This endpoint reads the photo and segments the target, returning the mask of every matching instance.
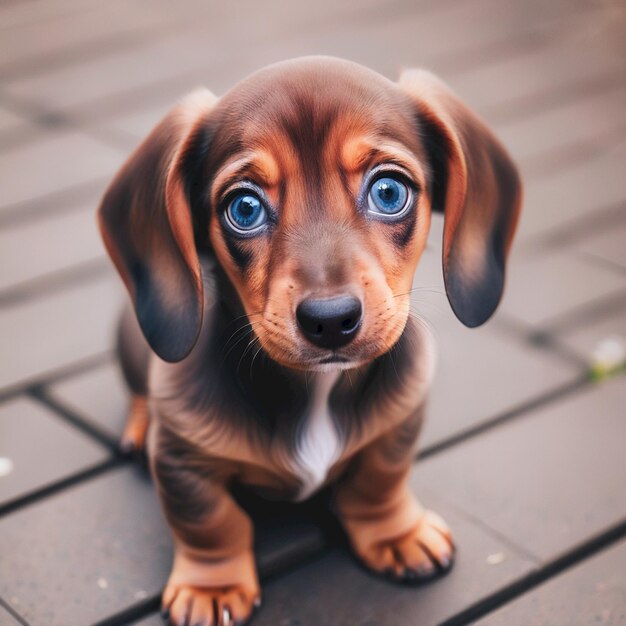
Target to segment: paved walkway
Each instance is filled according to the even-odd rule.
[[[269,62],[301,54],[326,53],[355,59],[393,77],[401,66],[425,66],[439,73],[494,126],[523,167],[526,185],[526,206],[513,258],[507,295],[497,317],[484,328],[470,332],[453,319],[442,293],[439,263],[441,224],[438,220],[417,278],[414,308],[434,325],[441,349],[440,367],[413,484],[425,503],[442,513],[453,527],[460,547],[456,567],[447,578],[417,589],[395,587],[365,574],[354,562],[317,504],[259,514],[257,550],[265,589],[265,604],[255,626],[382,626],[452,624],[565,625],[626,624],[626,376],[623,372],[602,380],[590,374],[598,344],[615,335],[626,341],[626,16],[623,2],[572,0],[350,0],[213,2],[153,0],[3,0],[0,11],[0,624],[43,626],[158,624],[158,595],[168,573],[172,546],[149,480],[141,466],[118,457],[115,446],[125,412],[126,396],[112,357],[112,330],[121,299],[119,282],[103,252],[94,223],[95,208],[104,186],[136,143],[182,93],[201,83],[220,93],[249,72]]]

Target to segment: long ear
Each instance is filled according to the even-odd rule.
[[[431,194],[433,209],[444,212],[443,269],[447,295],[452,308],[461,322],[470,327],[478,326],[488,320],[498,306],[504,286],[505,264],[518,220],[521,204],[521,185],[517,169],[505,149],[480,119],[467,108],[441,81],[427,71],[409,70],[402,74],[398,85],[412,98],[417,110],[417,124],[432,167]]]
[[[193,93],[167,115],[128,159],[109,187],[100,206],[98,216],[101,233],[106,247],[130,294],[140,326],[150,346],[164,360],[174,362],[183,359],[193,347],[200,331],[203,303],[201,273],[195,245],[192,218],[185,187],[184,173],[191,160],[201,158],[200,152],[206,149],[205,133],[207,116],[217,99],[209,92],[202,90]]]

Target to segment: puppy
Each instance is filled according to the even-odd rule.
[[[423,508],[407,485],[433,371],[434,349],[428,332],[408,316],[413,275],[426,242],[432,211],[444,212],[443,267],[447,296],[458,319],[469,327],[479,326],[493,314],[502,294],[506,259],[518,219],[522,191],[516,168],[498,140],[435,76],[423,71],[405,71],[397,84],[352,62],[314,56],[276,64],[249,77],[218,100],[206,90],[193,93],[166,116],[128,160],[107,191],[98,214],[105,245],[128,290],[133,307],[123,315],[119,336],[119,355],[133,398],[124,444],[140,447],[146,430],[149,462],[175,542],[175,558],[161,602],[171,624],[227,626],[246,622],[261,600],[254,560],[252,523],[228,491],[235,482],[247,485],[272,498],[303,500],[325,485],[332,484],[336,511],[358,558],[370,569],[402,581],[419,581],[451,567],[454,550],[450,531],[441,517]]]

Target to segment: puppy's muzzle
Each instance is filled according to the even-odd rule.
[[[362,305],[359,299],[350,295],[344,295],[325,299],[305,299],[298,306],[296,310],[296,316],[299,328],[304,337],[316,346],[331,350],[336,350],[350,343],[358,333],[362,317]]]

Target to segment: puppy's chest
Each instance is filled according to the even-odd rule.
[[[296,436],[295,446],[288,456],[288,469],[300,482],[300,488],[295,498],[297,500],[305,500],[326,482],[330,468],[340,459],[343,449],[342,440],[331,415],[329,403],[330,394],[339,374],[338,372],[316,374],[310,399],[306,412]]]

